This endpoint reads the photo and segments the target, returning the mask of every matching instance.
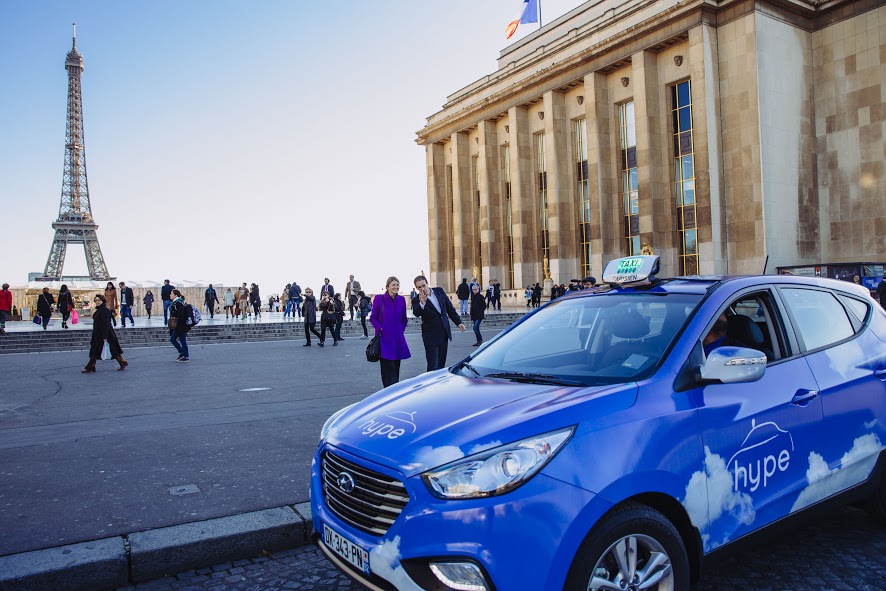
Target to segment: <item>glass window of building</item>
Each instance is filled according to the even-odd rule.
[[[619,105],[620,151],[621,177],[621,194],[623,205],[623,211],[625,246],[625,255],[640,255],[639,202],[636,145],[636,136],[634,106],[633,101]]]
[[[576,182],[577,202],[579,206],[579,240],[581,277],[591,275],[591,255],[590,212],[588,172],[587,139],[587,130],[586,119],[578,119],[575,123]]]
[[[696,214],[696,192],[690,80],[670,87],[672,115],[674,158],[674,184],[676,211],[676,225],[680,275],[698,275],[698,232]]]
[[[507,239],[507,256],[509,287],[515,289],[514,252],[513,227],[513,205],[511,197],[511,185],[509,145],[503,145],[501,150],[504,185],[504,191],[506,202],[506,211],[507,219],[506,223]]]
[[[480,181],[479,160],[478,156],[472,156],[472,164],[474,191],[476,214],[476,226],[475,237],[477,252],[478,267],[482,273],[483,264],[482,245],[481,233],[482,223],[482,218],[480,202]]]
[[[549,258],[548,204],[547,195],[546,161],[545,158],[545,138],[544,133],[539,133],[534,136],[536,171],[536,186],[540,219],[540,244],[543,258]]]

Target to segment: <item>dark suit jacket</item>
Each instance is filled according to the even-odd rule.
[[[429,299],[423,310],[418,295],[412,301],[413,316],[422,318],[422,333],[423,339],[430,338],[441,338],[445,336],[448,340],[452,340],[452,334],[450,324],[446,320],[446,315],[456,325],[460,325],[462,321],[445,292],[441,287],[431,288],[438,302],[443,308],[444,314],[439,313]]]

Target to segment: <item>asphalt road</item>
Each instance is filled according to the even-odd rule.
[[[886,528],[875,524],[860,509],[846,508],[835,512],[833,516],[813,526],[794,530],[773,543],[761,544],[758,548],[735,555],[705,572],[695,591],[880,591],[886,588]],[[139,591],[271,591],[296,589],[306,591],[363,591],[363,587],[336,571],[316,547],[307,546],[302,548],[192,571],[124,589]]]
[[[349,338],[336,347],[303,347],[303,341],[292,341],[191,346],[189,364],[174,363],[177,353],[173,347],[132,349],[124,353],[131,365],[124,371],[115,371],[116,361],[99,362],[96,374],[80,374],[87,358],[84,352],[3,355],[0,365],[0,556],[307,501],[310,462],[321,426],[333,412],[382,388],[378,365],[365,362],[365,341]],[[413,357],[402,364],[401,378],[423,373],[425,364],[420,335],[406,335]],[[473,334],[455,332],[448,359],[453,363],[472,350]]]

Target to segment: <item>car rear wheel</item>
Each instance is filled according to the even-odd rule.
[[[581,545],[568,575],[565,591],[688,591],[690,587],[690,571],[686,549],[680,536],[673,524],[660,512],[645,505],[630,503],[617,508],[608,514],[594,527]]]

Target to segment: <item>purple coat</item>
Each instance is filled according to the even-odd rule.
[[[370,317],[370,321],[380,338],[381,358],[388,360],[398,360],[407,359],[411,357],[404,335],[407,324],[406,301],[403,296],[397,295],[393,300],[386,292],[375,296]]]

